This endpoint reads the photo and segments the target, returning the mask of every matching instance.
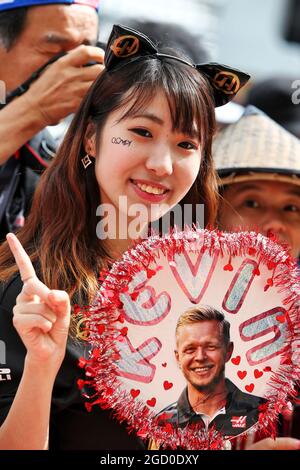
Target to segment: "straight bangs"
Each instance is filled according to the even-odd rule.
[[[141,80],[133,81],[134,84],[127,92],[119,102],[117,108],[123,107],[131,103],[129,109],[122,115],[121,120],[139,113],[149,104],[155,95],[161,91],[164,92],[169,105],[172,124],[172,130],[189,136],[198,138],[201,145],[207,141],[206,137],[215,127],[215,123],[214,116],[208,111],[214,107],[213,99],[212,95],[207,92],[210,88],[205,78],[194,68],[171,59],[160,60],[157,58],[151,58],[147,59],[143,58],[143,63],[141,63],[140,71],[135,69],[135,74],[139,74]],[[148,68],[144,66],[145,60],[148,60]]]

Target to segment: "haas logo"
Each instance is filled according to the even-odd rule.
[[[116,39],[111,47],[111,49],[115,55],[115,56],[125,58],[133,55],[136,54],[139,48],[139,40],[137,37],[130,35],[124,35]]]
[[[215,88],[222,90],[225,94],[236,94],[240,87],[240,82],[239,77],[235,74],[231,72],[223,71],[219,71],[215,76],[213,80],[213,84]]]

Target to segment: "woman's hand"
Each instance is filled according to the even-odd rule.
[[[39,280],[29,257],[16,236],[11,233],[7,235],[7,240],[14,257],[19,270],[23,285],[21,293],[17,297],[16,304],[13,310],[13,323],[21,338],[27,350],[26,362],[38,367],[45,366],[49,367],[57,373],[65,354],[66,345],[68,334],[70,319],[70,300],[67,292],[56,290],[51,290]]]

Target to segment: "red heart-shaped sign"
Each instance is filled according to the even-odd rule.
[[[135,398],[140,394],[140,390],[138,389],[131,389],[131,390],[130,392],[132,397]]]
[[[240,356],[236,356],[236,357],[231,359],[231,362],[235,365],[239,365],[241,360],[241,357]]]
[[[260,271],[258,267],[256,267],[253,271],[253,275],[259,276],[260,275]]]
[[[270,260],[267,264],[268,270],[274,270],[276,266],[277,266],[275,262],[271,261]]]
[[[259,369],[255,369],[254,372],[254,376],[256,379],[260,378],[263,374],[263,372],[258,370]]]
[[[164,381],[163,385],[165,390],[168,390],[173,387],[173,383],[171,383],[166,380],[167,381]]]
[[[148,406],[153,407],[155,406],[156,402],[156,398],[152,397],[154,398],[152,398],[148,400],[147,401]]]
[[[276,316],[276,320],[281,323],[284,323],[286,319],[285,315],[284,314],[282,315],[278,315]]]
[[[223,267],[224,272],[225,271],[233,271],[233,267],[230,263],[226,265]]]
[[[245,386],[245,390],[250,393],[252,393],[252,392],[254,389],[254,384],[252,383],[250,384]]]
[[[165,363],[162,363],[162,367],[164,367],[164,369],[167,365],[166,361]]]
[[[246,377],[247,373],[247,371],[238,371],[237,376],[238,374],[238,377],[242,380]]]

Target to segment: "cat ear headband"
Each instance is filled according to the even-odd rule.
[[[211,86],[216,107],[222,106],[232,100],[241,88],[248,82],[250,75],[241,71],[222,64],[214,63],[193,64],[179,57],[168,54],[160,53],[152,41],[144,34],[131,28],[120,25],[114,25],[107,44],[104,63],[107,70],[110,71],[132,62],[143,57],[163,58],[172,59],[197,69],[201,74],[205,76]]]

